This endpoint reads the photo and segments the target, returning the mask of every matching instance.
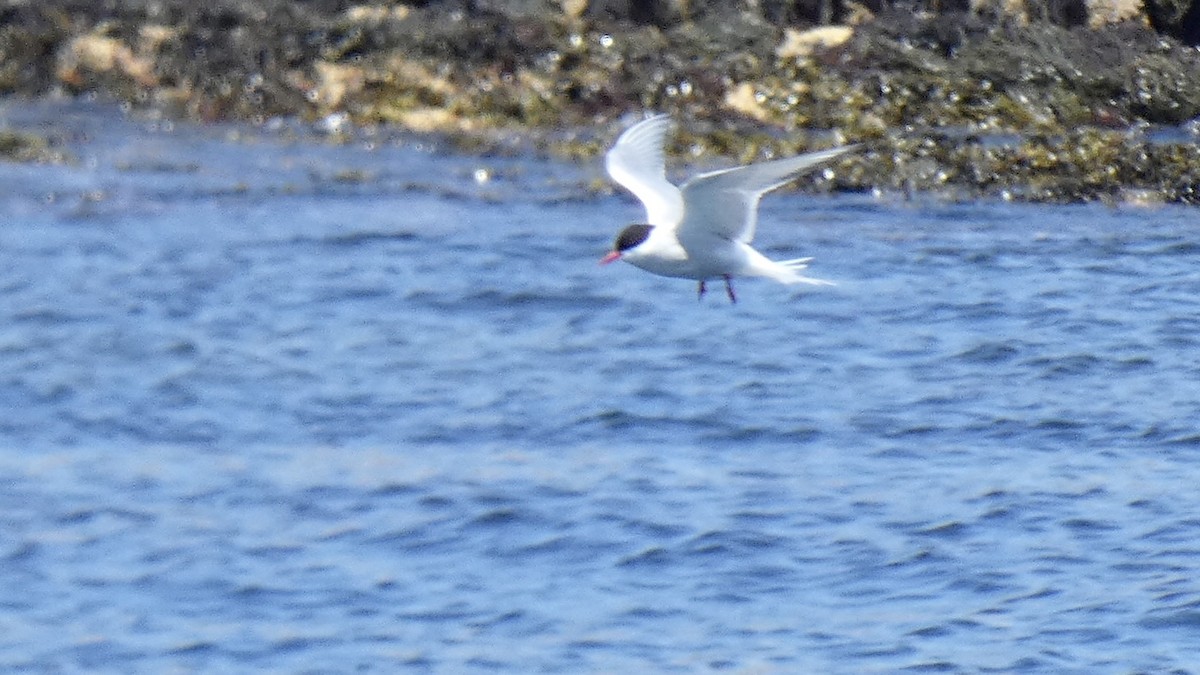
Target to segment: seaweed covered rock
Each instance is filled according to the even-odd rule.
[[[1151,25],[1161,33],[1175,38],[1188,45],[1200,45],[1200,0],[1144,0],[1146,14]]]
[[[1193,201],[1195,120],[1200,117],[1200,53],[1187,46],[1197,0],[1151,0],[1144,13],[1129,0],[910,0],[765,0],[749,3],[714,0],[424,0],[420,1],[282,0],[0,0],[0,92],[35,95],[53,92],[92,93],[188,118],[262,120],[279,116],[395,125],[450,134],[474,146],[543,138],[541,147],[574,156],[598,153],[620,117],[637,110],[665,110],[690,119],[676,149],[697,156],[720,154],[746,161],[832,142],[868,141],[870,152],[842,163],[826,185],[844,189],[935,189],[1036,199],[1105,199],[1132,184],[1171,200]],[[1049,138],[1072,149],[1046,149]],[[1145,135],[1158,127],[1177,132]]]

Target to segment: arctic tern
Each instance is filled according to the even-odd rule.
[[[750,246],[755,230],[760,196],[789,182],[801,174],[854,149],[856,145],[842,146],[789,158],[702,173],[677,187],[666,179],[664,141],[672,123],[668,115],[659,115],[643,120],[622,133],[606,156],[606,168],[611,178],[634,194],[646,206],[647,222],[627,226],[617,236],[613,250],[600,260],[603,265],[620,259],[656,275],[698,280],[698,297],[703,298],[708,280],[723,278],[730,302],[737,302],[732,282],[735,277],[765,277],[787,284],[804,283],[824,286],[832,283],[799,274],[812,258],[772,261]]]

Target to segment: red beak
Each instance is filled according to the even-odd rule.
[[[611,251],[602,258],[599,262],[600,265],[606,265],[611,263],[621,258],[621,253],[618,251]]]

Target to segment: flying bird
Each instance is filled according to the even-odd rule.
[[[801,174],[859,147],[848,145],[789,158],[703,173],[691,178],[678,187],[666,180],[664,142],[672,123],[668,115],[659,115],[643,120],[622,133],[606,156],[606,168],[611,178],[634,194],[646,206],[646,222],[626,226],[617,236],[613,249],[599,261],[604,265],[620,259],[656,275],[698,280],[698,297],[703,298],[708,280],[723,279],[730,302],[737,302],[732,280],[737,277],[765,277],[787,284],[828,285],[832,283],[800,274],[811,258],[772,261],[749,245],[754,236],[759,202],[762,195],[789,182]]]

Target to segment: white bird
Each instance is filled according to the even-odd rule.
[[[832,283],[799,274],[812,258],[772,261],[750,246],[756,227],[758,204],[762,195],[791,181],[802,173],[858,147],[852,144],[789,158],[703,173],[689,179],[679,188],[667,180],[665,172],[664,137],[672,125],[668,115],[658,115],[642,121],[623,132],[605,158],[609,176],[640,199],[647,212],[647,223],[629,225],[620,232],[611,251],[599,261],[604,265],[620,259],[656,275],[699,280],[698,295],[704,297],[707,279],[723,278],[730,302],[737,302],[732,283],[734,277],[766,277],[787,284],[804,283],[824,286]]]

